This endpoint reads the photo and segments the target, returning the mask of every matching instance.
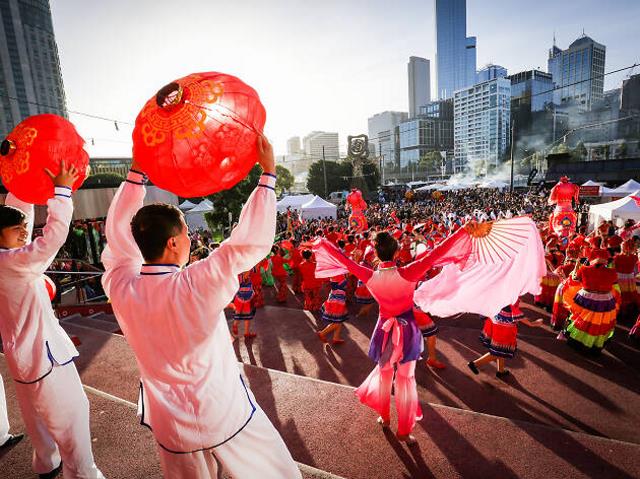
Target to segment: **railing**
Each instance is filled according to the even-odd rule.
[[[50,276],[56,285],[57,290],[54,302],[56,306],[76,304],[89,304],[97,302],[106,301],[107,299],[102,290],[100,279],[104,272],[83,261],[77,260],[61,259],[57,259],[56,262],[63,262],[74,261],[80,265],[93,271],[48,270],[44,273]],[[71,295],[75,292],[75,298]]]

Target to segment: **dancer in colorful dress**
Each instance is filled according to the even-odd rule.
[[[428,357],[427,355],[426,366],[436,369],[445,369],[446,365],[437,359],[437,341],[436,336],[438,332],[438,327],[428,313],[423,311],[418,305],[414,305],[414,317],[427,346]]]
[[[237,339],[239,335],[239,325],[240,321],[244,321],[245,326],[244,331],[244,337],[248,339],[256,337],[256,333],[250,331],[250,324],[255,315],[255,306],[253,302],[254,296],[254,292],[250,272],[244,272],[239,275],[239,289],[234,298],[233,304],[234,306],[234,320],[232,326],[232,335]]]
[[[316,334],[324,344],[327,342],[326,336],[333,332],[332,344],[341,344],[345,342],[340,336],[343,324],[348,318],[348,313],[346,303],[347,276],[343,274],[331,278],[330,281],[331,290],[328,298],[324,303],[321,309],[322,313],[322,319],[330,324]]]
[[[365,317],[368,315],[376,301],[365,284],[359,279],[357,279],[357,283],[354,295],[354,300],[356,304],[360,304],[361,307],[357,314],[357,317]],[[372,247],[368,247],[364,253],[360,254],[361,250],[360,249],[358,254],[354,256],[354,260],[366,267],[373,267],[376,259],[374,250]]]
[[[268,260],[264,259],[250,270],[250,277],[253,288],[254,294],[253,300],[253,304],[255,308],[260,308],[264,306],[263,282],[262,271],[268,268]]]
[[[287,300],[287,278],[288,274],[284,267],[285,260],[283,256],[287,253],[284,249],[274,245],[272,248],[271,263],[272,266],[271,273],[275,280],[276,290],[277,288],[276,301],[279,303],[285,303]]]
[[[535,321],[528,321],[520,309],[518,300],[516,304],[504,307],[500,312],[492,318],[486,318],[482,332],[480,336],[480,340],[487,348],[489,352],[475,360],[468,363],[469,368],[475,375],[479,374],[478,368],[493,361],[497,362],[497,368],[496,377],[503,378],[509,375],[509,371],[505,369],[505,359],[512,359],[517,351],[517,323],[520,322],[532,327],[541,327],[543,323],[543,319],[541,318]]]
[[[581,286],[577,293],[573,288],[564,293],[564,300],[570,312],[569,322],[564,331],[564,336],[568,339],[569,343],[589,352],[598,353],[603,348],[613,335],[620,303],[620,296],[614,289],[614,285],[617,281],[616,271],[606,266],[609,260],[608,251],[594,250],[589,258],[589,265],[581,267],[575,275]]]
[[[541,305],[546,308],[551,309],[553,305],[556,290],[561,281],[560,277],[556,274],[555,270],[563,263],[564,257],[558,247],[558,241],[554,235],[547,241],[545,259],[547,263],[547,274],[541,280],[541,293],[533,298],[535,303]]]

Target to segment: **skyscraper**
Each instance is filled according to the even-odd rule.
[[[436,63],[437,77],[437,95],[438,99],[452,98],[455,91],[474,84],[476,73],[476,37],[467,37],[466,26],[466,0],[435,0]]]
[[[559,89],[554,92],[554,104],[559,105],[574,105],[589,111],[595,101],[603,99],[606,47],[587,36],[583,35],[572,43],[566,50],[562,50],[555,45],[549,50],[548,71],[552,76],[555,87]]]
[[[511,81],[511,93],[512,109],[519,107],[523,107],[530,112],[535,112],[544,110],[546,106],[553,102],[553,84],[552,75],[538,70],[528,70],[505,77]]]
[[[419,57],[411,56],[408,65],[408,85],[409,107],[409,117],[412,118],[418,114],[420,106],[426,105],[430,100],[430,61]]]
[[[41,113],[53,113],[67,117],[66,104],[57,48],[53,28],[49,0],[0,0],[0,138],[4,137],[17,124],[28,116]]]

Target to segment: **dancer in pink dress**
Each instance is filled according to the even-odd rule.
[[[369,376],[356,390],[356,394],[362,403],[379,413],[378,422],[384,427],[389,427],[391,391],[394,387],[398,420],[397,439],[410,443],[416,440],[411,434],[417,420],[423,418],[418,399],[415,377],[415,365],[423,350],[423,338],[414,316],[414,301],[422,308],[442,317],[465,311],[496,314],[508,298],[513,302],[524,292],[539,293],[539,281],[546,271],[540,237],[534,223],[528,218],[515,218],[492,224],[477,225],[472,224],[458,230],[422,258],[403,267],[397,267],[394,258],[398,250],[398,242],[387,232],[377,233],[373,246],[380,263],[375,271],[353,261],[327,240],[319,238],[313,246],[317,261],[316,277],[330,277],[350,272],[365,284],[380,306],[380,315],[370,342],[369,357],[377,364]],[[515,240],[502,240],[502,254],[489,254],[485,248],[488,240],[497,242],[496,237],[508,237],[507,231],[513,231]],[[445,266],[443,272],[416,290],[416,285],[432,267]],[[479,294],[483,294],[484,301],[478,302]],[[489,236],[492,229],[496,230],[493,236]]]

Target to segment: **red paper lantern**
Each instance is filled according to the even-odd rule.
[[[155,185],[183,197],[203,196],[232,187],[246,176],[258,159],[257,139],[262,133],[266,117],[266,113],[256,91],[234,76],[214,72],[191,74],[165,86],[147,102],[137,118],[133,134],[133,155],[140,166]]]
[[[43,274],[43,278],[48,295],[52,302],[55,298],[57,290],[55,283],[48,276],[44,275]]]
[[[62,159],[69,166],[74,165],[81,174],[73,186],[73,190],[77,190],[82,184],[89,170],[89,155],[83,150],[84,141],[78,134],[72,123],[62,117],[52,114],[42,114],[26,118],[11,131],[0,146],[0,175],[6,188],[22,201],[43,206],[54,194],[54,185],[43,169],[48,168],[55,176],[59,173]]]

